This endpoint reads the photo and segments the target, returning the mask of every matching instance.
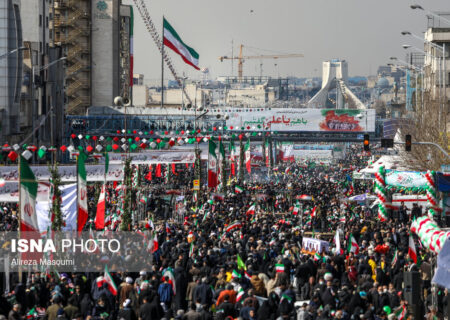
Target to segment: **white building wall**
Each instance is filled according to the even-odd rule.
[[[118,51],[115,53],[114,46],[113,31],[114,23],[117,23],[118,9],[118,2],[111,0],[105,0],[102,2],[96,1],[92,1],[92,50],[91,54],[92,58],[91,81],[92,85],[91,89],[92,95],[92,106],[106,106],[112,104],[114,97],[114,75],[114,64],[115,62],[114,55],[118,55]],[[106,8],[97,4],[105,2]]]

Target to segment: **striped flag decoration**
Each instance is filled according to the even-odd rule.
[[[239,302],[243,297],[245,292],[242,287],[240,287],[237,293],[236,300],[236,302]]]
[[[356,254],[360,253],[359,252],[359,246],[354,237],[353,234],[350,234],[348,245],[348,249],[347,247],[349,253],[352,252]]]
[[[103,277],[105,282],[108,284],[108,288],[111,293],[115,296],[117,295],[118,291],[118,289],[110,273],[109,273],[107,265],[105,265],[104,277]]]
[[[281,273],[285,271],[285,269],[284,264],[276,264],[275,267],[277,273]]]
[[[240,221],[236,221],[231,224],[227,226],[226,231],[227,232],[229,232],[233,230],[234,229],[238,228],[242,228],[242,225]]]
[[[235,270],[233,270],[231,276],[232,279],[241,278],[241,274],[239,273]]]
[[[396,248],[395,251],[392,261],[391,265],[393,268],[396,264],[398,259],[398,251]]]
[[[171,267],[167,267],[169,268],[164,269],[162,276],[168,279],[169,284],[171,284],[174,294],[175,296],[176,294],[176,286],[174,274],[173,270]]]

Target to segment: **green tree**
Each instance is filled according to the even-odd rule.
[[[49,170],[51,177],[51,191],[52,195],[51,218],[52,216],[51,223],[51,229],[54,231],[61,231],[63,224],[63,218],[61,209],[62,197],[61,190],[58,188],[61,184],[61,180],[60,175],[58,169],[58,165],[56,162],[53,166],[49,164]]]
[[[124,181],[125,189],[122,218],[120,228],[121,231],[130,231],[131,227],[131,213],[132,179],[132,174],[131,157],[129,157],[125,160],[124,169]]]

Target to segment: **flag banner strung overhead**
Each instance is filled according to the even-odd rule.
[[[163,27],[164,31],[163,36],[163,41],[164,45],[170,48],[182,57],[185,62],[193,67],[199,71],[198,62],[199,58],[199,54],[193,49],[185,44],[180,37],[173,27],[168,22],[164,17],[163,22]]]

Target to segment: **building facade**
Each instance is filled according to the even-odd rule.
[[[21,49],[23,45],[22,32],[22,25],[20,11],[20,0],[4,0],[0,2],[0,78],[5,80],[0,81],[0,112],[1,117],[0,121],[1,127],[0,129],[2,142],[15,142],[15,136],[20,133],[19,117],[20,103],[20,94],[22,78],[22,67],[23,53]]]
[[[132,6],[121,5],[121,1],[115,0],[55,0],[53,5],[54,17],[51,29],[54,33],[55,45],[61,46],[67,58],[66,81],[66,114],[85,114],[88,107],[93,106],[102,106],[111,105],[115,96],[130,96],[130,84],[132,80],[130,76],[131,65],[130,60],[130,35],[132,23]]]
[[[442,24],[439,19],[435,18],[428,21],[428,27],[425,33],[425,42],[424,49],[425,53],[424,62],[424,70],[425,76],[424,83],[425,89],[430,91],[435,100],[443,99],[448,106],[448,104],[450,97],[450,25]],[[441,13],[442,16],[449,20],[450,18],[450,13]]]

